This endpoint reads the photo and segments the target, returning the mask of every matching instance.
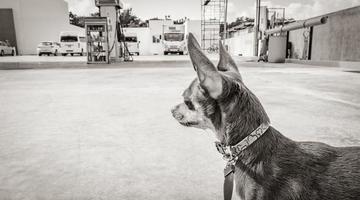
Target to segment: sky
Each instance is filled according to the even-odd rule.
[[[186,17],[193,19],[201,19],[201,0],[122,0],[124,3],[126,8],[132,8],[134,14],[144,20],[155,17],[164,18],[165,15],[170,15],[173,20]],[[286,18],[304,19],[317,16],[331,12],[360,5],[360,0],[262,0],[262,5],[275,8],[286,8]],[[251,17],[255,17],[255,0],[228,0],[228,14],[229,22],[233,21],[238,17],[244,16]],[[88,15],[93,12],[98,11],[94,4],[95,0],[66,0],[69,4],[69,9],[78,15]]]

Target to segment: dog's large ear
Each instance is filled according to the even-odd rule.
[[[222,93],[222,79],[221,75],[213,64],[206,56],[202,51],[200,46],[199,44],[192,33],[189,33],[188,42],[188,48],[189,54],[195,70],[197,72],[198,78],[200,82],[201,87],[207,91],[212,98],[217,99]]]
[[[220,52],[220,59],[217,67],[219,71],[228,71],[239,72],[238,68],[235,62],[232,58],[230,54],[229,54],[220,40],[219,42]]]

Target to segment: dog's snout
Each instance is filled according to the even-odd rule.
[[[174,118],[178,120],[182,120],[184,118],[184,114],[183,116],[182,114],[178,112],[179,105],[178,105],[174,107],[171,111]]]

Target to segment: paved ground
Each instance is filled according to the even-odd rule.
[[[25,56],[14,56],[16,57],[8,56],[0,57],[0,64],[3,63],[15,63],[13,62],[20,63],[42,63],[44,62],[49,63],[53,63],[66,62],[64,63],[73,62],[86,62],[86,56],[43,56],[31,55],[27,55]],[[134,61],[185,61],[189,60],[189,56],[187,55],[153,55],[149,56],[133,56]],[[253,59],[253,57],[243,57],[235,56],[236,59],[240,61],[241,60],[246,60]],[[216,58],[219,56],[216,54],[210,54],[209,56],[212,58]]]
[[[171,116],[170,108],[181,100],[181,94],[183,90],[195,76],[191,66],[186,62],[153,62],[149,63],[129,63],[127,68],[83,69],[14,70],[0,71],[0,199],[58,200],[77,199],[118,199],[131,200],[136,199],[147,200],[222,199],[222,171],[224,163],[216,151],[213,144],[215,138],[212,133],[194,129],[181,127]],[[337,146],[360,145],[360,74],[341,71],[339,68],[309,67],[289,64],[281,65],[242,63],[241,71],[246,83],[261,99],[272,120],[272,124],[284,134],[292,139],[321,141]]]

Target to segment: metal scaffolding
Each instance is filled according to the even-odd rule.
[[[225,21],[226,4],[226,0],[201,0],[201,14],[202,12],[201,21],[201,45],[202,49],[207,51],[210,53],[218,51],[219,40],[221,39],[221,32],[224,27]]]

